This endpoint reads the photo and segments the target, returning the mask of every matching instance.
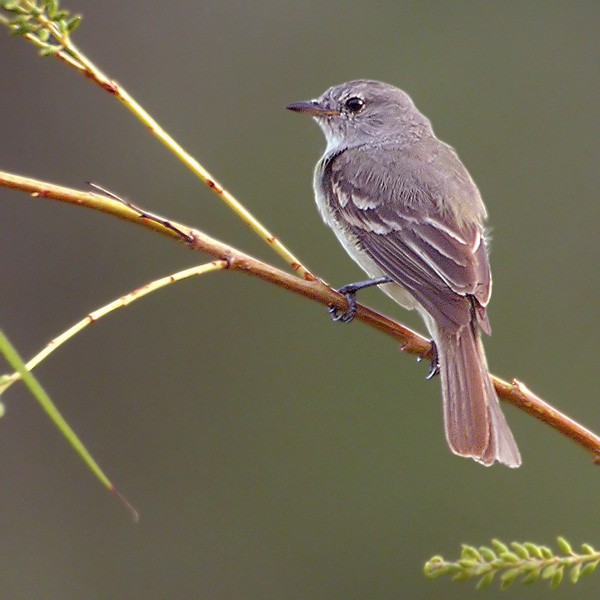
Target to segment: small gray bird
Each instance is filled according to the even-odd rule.
[[[487,466],[497,461],[511,467],[518,467],[521,462],[519,451],[501,409],[489,375],[479,331],[491,332],[486,310],[491,293],[491,277],[484,228],[486,210],[476,186],[454,150],[436,137],[428,119],[417,110],[409,96],[398,88],[378,81],[358,80],[332,87],[317,99],[288,105],[288,109],[312,116],[323,130],[327,141],[326,153],[316,165],[314,187],[317,205],[324,220],[333,230],[345,249],[370,277],[382,283],[382,290],[404,308],[419,310],[434,341],[441,376],[446,436],[451,450],[458,455],[470,457]]]

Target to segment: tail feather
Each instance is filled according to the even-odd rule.
[[[476,328],[467,326],[457,332],[440,331],[436,340],[441,374],[446,437],[450,447],[455,454],[473,458],[487,467],[497,461],[511,467],[518,467],[521,463],[521,457],[515,441],[500,407],[498,399],[489,376],[484,350]]]

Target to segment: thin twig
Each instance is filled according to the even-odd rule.
[[[93,311],[58,336],[53,339],[38,353],[25,364],[26,370],[31,371],[57,349],[83,329],[93,324],[101,318],[118,309],[123,308],[146,295],[166,286],[185,279],[206,274],[213,271],[229,268],[226,260],[215,260],[209,263],[189,268],[153,281],[144,285]],[[11,375],[0,379],[0,395],[6,391],[12,384],[20,380],[21,376],[17,371]]]
[[[171,221],[171,229],[158,220],[140,217],[140,213],[130,206],[108,197],[51,184],[7,173],[0,171],[0,185],[6,187],[27,192],[35,198],[45,198],[88,207],[144,226],[174,239],[185,241],[187,245],[221,260],[227,261],[229,269],[246,273],[327,306],[336,306],[341,310],[346,307],[346,298],[318,279],[306,280],[280,270],[205,234],[182,224]],[[492,375],[499,397],[540,420],[574,441],[593,455],[595,463],[600,464],[600,437],[574,421],[542,400],[515,379],[510,383]],[[391,337],[399,343],[403,351],[425,358],[431,358],[431,347],[428,340],[400,324],[360,304],[357,309],[356,319]],[[180,236],[176,231],[181,231],[185,237]]]

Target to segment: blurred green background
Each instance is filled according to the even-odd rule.
[[[0,597],[13,599],[116,598],[297,599],[498,598],[499,591],[474,592],[473,585],[424,579],[421,565],[435,553],[456,557],[461,542],[479,545],[494,537],[552,543],[558,534],[600,546],[598,469],[576,445],[510,406],[505,409],[525,459],[521,469],[485,468],[450,454],[443,436],[439,382],[425,383],[426,369],[383,336],[359,324],[336,327],[321,307],[237,273],[220,273],[174,285],[106,319],[73,340],[37,370],[40,379],[106,471],[142,513],[139,525],[98,485],[21,385],[4,395],[8,413],[0,422]],[[325,145],[317,126],[283,109],[288,102],[315,97],[328,86],[359,77],[383,79],[407,90],[444,140],[455,146],[481,189],[492,219],[494,292],[490,313],[495,335],[485,342],[492,371],[506,378],[515,377],[592,430],[600,430],[598,397],[598,300],[600,9],[599,2],[231,2],[129,2],[72,0],[64,6],[85,16],[75,41],[317,273],[337,286],[363,277],[321,222],[311,197],[312,170]],[[149,209],[199,228],[278,265],[280,261],[115,101],[58,61],[38,58],[33,47],[0,31],[0,169],[76,187],[91,179]],[[26,357],[93,309],[146,282],[205,260],[165,238],[106,216],[0,188],[0,324]],[[600,579],[597,574],[574,587],[565,582],[553,598],[597,599]],[[362,299],[422,331],[421,322],[372,289]],[[516,587],[503,598],[547,598],[546,585]]]

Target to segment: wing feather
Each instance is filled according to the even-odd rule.
[[[333,226],[348,229],[363,251],[389,276],[409,291],[440,325],[455,331],[472,321],[474,313],[482,329],[490,331],[485,309],[491,293],[491,278],[482,222],[486,214],[477,189],[451,147],[435,145],[437,155],[426,160],[428,148],[408,153],[401,147],[361,147],[348,149],[325,162],[322,174],[322,181]]]

